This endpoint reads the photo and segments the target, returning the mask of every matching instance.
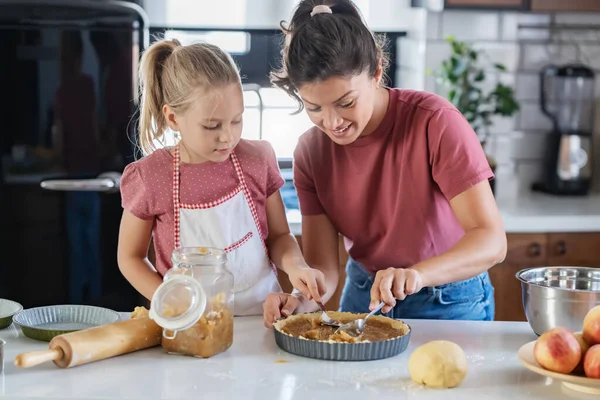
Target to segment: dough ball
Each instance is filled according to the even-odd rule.
[[[468,368],[466,356],[461,347],[454,342],[440,340],[428,342],[414,350],[409,359],[409,372],[412,380],[420,384],[434,388],[452,388],[458,386],[464,379],[467,373]]]

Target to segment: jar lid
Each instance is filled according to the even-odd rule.
[[[200,283],[190,275],[181,274],[172,276],[158,287],[153,296],[149,312],[149,317],[155,321],[158,325],[165,329],[173,331],[179,331],[184,330],[194,325],[201,317],[205,311],[207,300],[206,295]]]

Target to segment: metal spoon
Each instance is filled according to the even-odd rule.
[[[342,325],[336,330],[336,333],[343,331],[354,337],[358,336],[364,332],[366,320],[379,311],[385,306],[385,302],[381,302],[379,305],[364,318],[358,319]]]
[[[317,304],[320,308],[322,312],[321,316],[321,320],[322,324],[336,327],[340,327],[342,324],[339,322],[334,320],[330,317],[328,315],[323,304],[319,302],[317,302]]]

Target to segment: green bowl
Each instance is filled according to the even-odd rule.
[[[22,305],[16,302],[9,300],[0,298],[0,329],[4,329],[11,325],[13,318],[13,316],[23,310]]]
[[[108,309],[94,306],[78,305],[57,305],[32,308],[22,311],[13,317],[13,322],[20,327],[24,335],[32,339],[49,342],[56,336],[76,331],[87,329],[112,323],[119,321],[121,318],[118,312]]]

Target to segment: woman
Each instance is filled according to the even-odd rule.
[[[450,102],[432,93],[387,88],[381,84],[387,63],[380,40],[368,29],[355,5],[350,0],[303,0],[297,7],[286,33],[281,70],[272,74],[272,82],[298,101],[315,125],[301,137],[294,155],[294,178],[302,214],[302,236],[303,250],[308,264],[324,272],[327,286],[325,301],[335,292],[339,277],[337,244],[338,232],[343,236],[350,257],[346,268],[347,276],[340,303],[341,311],[367,312],[382,301],[386,303],[382,311],[396,318],[493,320],[494,316],[494,290],[486,270],[505,259],[506,235],[489,183],[493,175],[477,137],[467,121]],[[274,293],[265,304],[266,320],[283,310],[287,313],[310,301],[300,297]]]

